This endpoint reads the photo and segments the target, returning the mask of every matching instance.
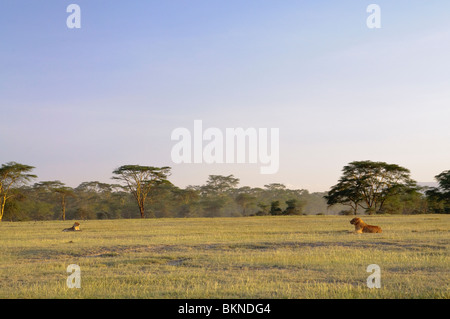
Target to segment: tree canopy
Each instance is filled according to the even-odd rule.
[[[141,218],[145,218],[145,202],[149,193],[154,187],[164,183],[171,183],[166,179],[170,174],[171,167],[158,167],[134,165],[124,165],[113,171],[114,176],[113,179],[125,182],[127,188],[133,195],[137,202],[140,212]]]
[[[75,197],[75,195],[74,190],[70,187],[66,186],[65,184],[60,181],[56,180],[58,181],[48,181],[40,182],[35,184],[35,187],[44,191],[45,192],[49,192],[57,194],[60,200],[61,206],[61,219],[64,220],[66,219],[66,203],[67,197]]]
[[[361,161],[354,161],[345,166],[342,170],[343,174],[338,183],[330,189],[329,193],[325,197],[329,206],[339,203],[350,206],[355,214],[359,206],[370,214],[381,211],[386,200],[390,197],[418,189],[417,188],[416,182],[410,178],[410,171],[407,169],[396,164],[390,164],[383,162]]]
[[[13,189],[25,184],[26,184],[34,178],[37,178],[37,176],[29,173],[35,168],[32,166],[26,165],[13,162],[9,162],[2,165],[0,169],[0,209],[0,221],[2,220],[4,213],[5,207],[7,200],[15,195]]]
[[[450,213],[450,170],[446,170],[435,176],[438,183],[438,187],[434,187],[427,190],[426,193],[428,195],[432,209],[436,212]]]

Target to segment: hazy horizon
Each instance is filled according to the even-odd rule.
[[[5,0],[0,3],[0,107],[2,122],[0,129],[0,164],[13,161],[34,166],[38,180],[59,180],[74,188],[84,181],[112,182],[112,170],[126,164],[172,167],[171,182],[180,187],[204,184],[209,175],[233,175],[240,179],[240,186],[262,187],[266,184],[281,183],[288,187],[317,192],[326,191],[338,181],[343,167],[353,161],[368,160],[394,163],[409,169],[414,180],[423,183],[435,183],[434,176],[450,168],[450,131],[447,126],[450,115],[450,22],[448,15],[450,4],[437,1],[342,1],[338,3],[295,1],[179,1],[114,2]],[[259,164],[174,164],[171,157],[171,132],[177,128],[193,129],[194,120],[202,120],[204,128],[279,128],[279,171],[275,174],[260,174]],[[381,29],[368,29],[366,6],[376,2],[381,8]],[[73,2],[81,7],[81,29],[68,29],[66,7]]]

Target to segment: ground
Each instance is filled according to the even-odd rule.
[[[449,275],[450,215],[429,215],[395,216],[361,216],[366,223],[380,226],[384,232],[380,234],[354,234],[350,216],[285,216],[226,218],[154,219],[80,221],[82,232],[62,232],[63,228],[71,227],[74,221],[0,222],[0,298],[222,298],[449,298]],[[67,266],[77,264],[81,271],[81,289],[67,287]],[[366,271],[370,264],[377,264],[381,270],[381,288],[367,288],[367,278],[372,274]]]

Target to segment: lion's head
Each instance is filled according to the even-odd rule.
[[[356,225],[357,224],[361,223],[361,219],[359,218],[355,218],[357,217],[353,218],[350,222],[350,224]]]

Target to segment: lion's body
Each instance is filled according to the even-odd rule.
[[[349,222],[354,225],[355,225],[355,232],[358,233],[382,233],[382,229],[378,226],[369,225],[365,223],[362,219],[358,218],[354,218]]]
[[[73,226],[71,228],[67,228],[63,230],[63,232],[74,231],[81,231],[80,226],[81,225],[77,222],[75,222]]]

